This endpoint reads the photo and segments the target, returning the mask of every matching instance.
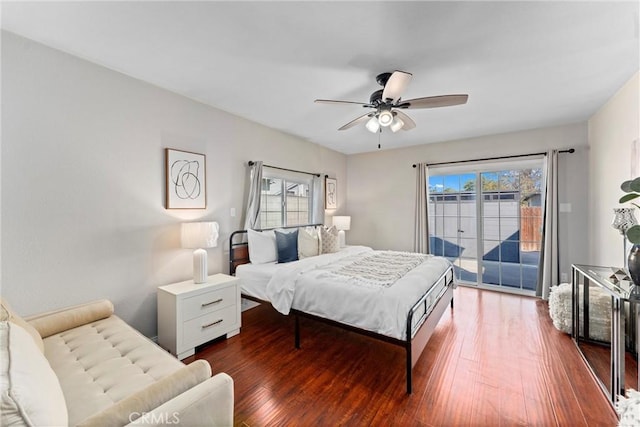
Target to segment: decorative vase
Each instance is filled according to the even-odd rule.
[[[623,235],[630,227],[637,224],[637,221],[634,215],[634,207],[630,208],[614,208],[614,217],[611,225],[613,228],[618,230]]]
[[[629,274],[633,282],[636,286],[640,286],[640,244],[634,244],[631,249],[628,256],[628,268]]]

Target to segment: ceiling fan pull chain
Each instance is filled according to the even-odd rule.
[[[378,149],[381,149],[380,139],[381,139],[382,128],[380,128],[378,134]]]

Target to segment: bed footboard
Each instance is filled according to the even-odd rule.
[[[412,394],[412,369],[416,364],[448,305],[453,309],[453,282],[454,278],[453,267],[450,266],[440,277],[427,293],[413,306],[409,313],[406,326],[407,335],[405,347],[406,349],[406,373],[407,393]],[[440,292],[435,305],[428,310],[427,302],[432,292]],[[418,321],[414,323],[414,319],[417,313],[423,310]],[[439,287],[444,283],[444,288]]]

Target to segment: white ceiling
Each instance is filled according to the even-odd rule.
[[[371,93],[380,88],[374,80],[378,73],[400,69],[414,74],[403,99],[446,94],[469,93],[468,104],[438,109],[407,110],[418,126],[411,131],[385,132],[380,137],[384,149],[584,121],[608,100],[639,68],[638,1],[622,2],[405,2],[269,1],[247,2],[2,2],[2,28],[203,102],[251,120],[348,154],[377,150],[378,136],[365,130],[363,126],[339,132],[337,128],[365,112],[362,107],[314,104],[313,99],[321,98],[367,102]]]

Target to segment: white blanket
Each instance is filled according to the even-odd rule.
[[[388,336],[400,339],[406,339],[406,321],[409,310],[427,291],[450,265],[449,261],[444,258],[427,256],[427,260],[410,270],[390,286],[363,286],[362,280],[346,275],[339,275],[334,272],[347,265],[352,264],[364,256],[375,254],[370,247],[353,246],[334,254],[328,254],[280,265],[266,286],[266,295],[276,309],[283,314],[289,314],[292,307],[301,311]]]

